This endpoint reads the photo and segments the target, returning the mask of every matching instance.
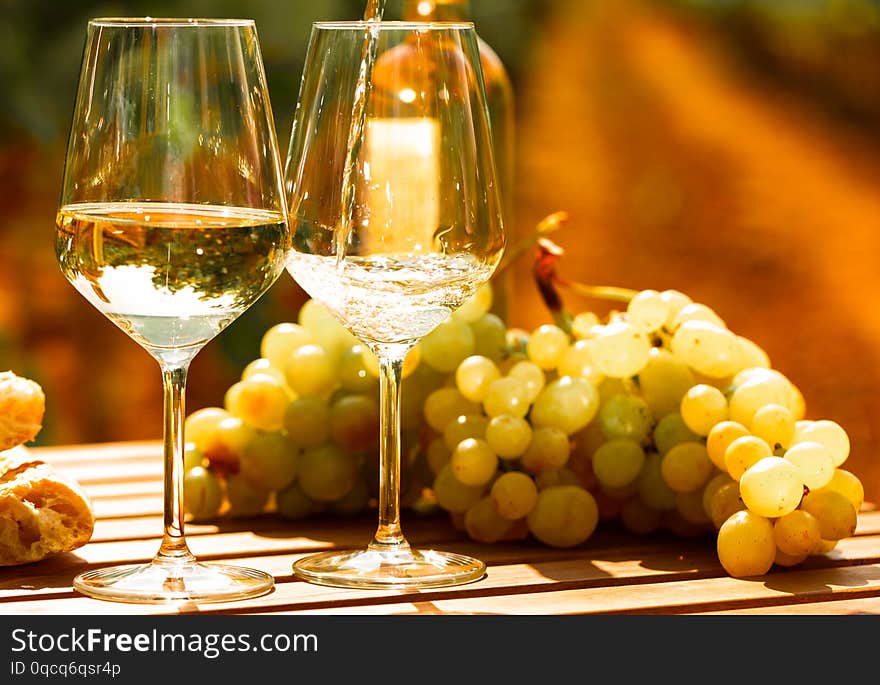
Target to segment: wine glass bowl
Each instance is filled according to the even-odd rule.
[[[256,570],[197,562],[186,546],[183,528],[183,398],[188,365],[201,348],[255,302],[283,272],[290,246],[281,165],[255,27],[251,20],[110,18],[90,20],[67,153],[55,241],[57,260],[66,278],[90,302],[159,361],[164,383],[165,530],[160,550],[150,563],[90,571],[74,579],[76,589],[102,599],[137,602],[218,601],[265,594],[273,586],[272,576]]]
[[[485,564],[469,557],[441,552],[411,550],[400,529],[399,514],[400,425],[399,416],[401,366],[408,349],[444,321],[491,276],[502,255],[505,239],[476,34],[471,23],[338,22],[314,24],[285,171],[293,245],[289,262],[290,273],[306,292],[325,306],[379,357],[381,390],[379,529],[366,551],[324,553],[296,562],[294,573],[312,582],[342,586],[412,588],[454,585],[483,577]]]

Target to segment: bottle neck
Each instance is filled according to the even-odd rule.
[[[470,0],[404,0],[402,19],[406,21],[470,21]]]

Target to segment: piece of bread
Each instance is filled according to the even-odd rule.
[[[50,465],[33,457],[25,446],[19,446],[0,454],[0,566],[24,564],[41,560],[51,555],[76,549],[90,540],[94,526],[94,518],[88,499],[76,482],[61,475]]]
[[[45,398],[42,388],[34,381],[21,377],[10,371],[0,372],[0,452],[10,449],[33,439],[41,429],[45,406]]]

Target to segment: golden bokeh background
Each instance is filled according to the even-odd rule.
[[[879,448],[880,320],[874,289],[880,277],[880,1],[857,0],[471,0],[478,32],[499,53],[513,80],[516,99],[516,168],[511,226],[521,236],[547,213],[566,209],[572,221],[556,239],[567,250],[559,271],[580,282],[636,288],[677,288],[715,309],[733,330],[758,342],[806,395],[809,417],[835,419],[848,430],[854,445],[849,467],[863,479],[869,499],[880,500]],[[363,5],[355,0],[122,2],[37,3],[9,0],[0,5],[0,81],[5,99],[0,124],[0,365],[39,381],[47,392],[48,410],[39,444],[158,438],[161,431],[161,385],[156,363],[82,299],[66,282],[55,264],[52,233],[67,131],[87,18],[102,15],[251,16],[257,21],[281,145],[285,151],[311,20],[356,18]],[[286,274],[265,298],[198,355],[189,378],[188,411],[217,403],[248,361],[258,356],[259,337],[271,324],[293,319],[304,295]],[[548,318],[532,283],[528,259],[515,270],[510,324],[531,329]],[[568,298],[567,307],[608,309],[608,304]],[[389,15],[400,9],[390,0]]]

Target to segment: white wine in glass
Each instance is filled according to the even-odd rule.
[[[161,366],[164,385],[164,535],[158,552],[151,562],[89,571],[74,579],[74,588],[96,598],[128,602],[221,601],[257,596],[271,590],[274,578],[262,571],[219,564],[199,564],[185,543],[183,509],[184,391],[188,366],[200,349],[258,299],[283,272],[290,246],[280,160],[255,27],[250,20],[186,19],[107,19],[90,20],[66,161],[55,239],[56,254],[64,275],[86,299],[150,353]]]
[[[485,574],[484,562],[463,555],[410,548],[400,527],[400,388],[403,359],[417,342],[443,322],[491,276],[502,255],[505,240],[476,34],[471,23],[362,22],[316,24],[313,28],[287,162],[286,175],[293,246],[288,268],[298,283],[379,357],[381,390],[379,528],[366,550],[324,553],[303,558],[294,564],[295,574],[311,582],[339,586],[399,588],[418,588],[454,585],[477,580]]]

